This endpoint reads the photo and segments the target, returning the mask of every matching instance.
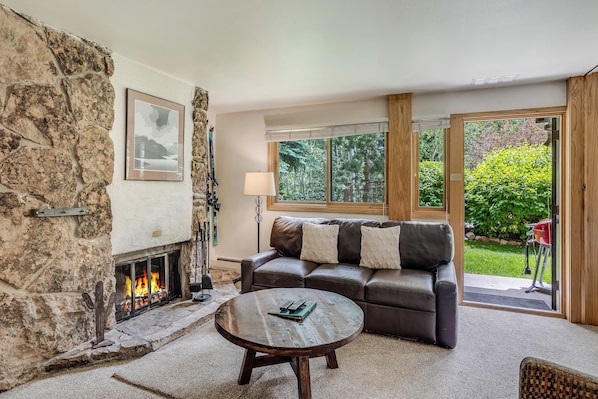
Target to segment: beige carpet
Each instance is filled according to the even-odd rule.
[[[449,350],[430,345],[365,333],[337,351],[340,369],[330,370],[325,368],[325,359],[311,359],[313,399],[411,398],[487,398],[492,399],[517,398],[519,362],[526,356],[541,357],[598,376],[598,327],[579,326],[560,319],[460,306],[459,342],[455,349]],[[289,365],[283,364],[254,370],[250,384],[240,387],[236,382],[244,350],[226,341],[216,332],[212,321],[195,331],[139,359],[126,363],[61,375],[27,384],[0,395],[0,399],[33,398],[112,398],[117,397],[140,398],[221,399],[280,399],[297,397],[297,381]]]
[[[460,341],[454,350],[371,334],[362,334],[353,342],[338,350],[339,369],[333,370],[326,369],[324,359],[312,359],[310,363],[314,398],[510,398],[517,398],[519,361],[526,356],[538,356],[598,375],[598,329],[573,325],[563,320],[466,307],[461,307]],[[296,379],[289,365],[283,364],[254,370],[250,384],[243,387],[235,384],[244,350],[221,338],[210,322],[197,331],[134,363],[145,362],[146,373],[139,373],[127,365],[115,373],[119,378],[177,398],[261,398],[297,398]]]

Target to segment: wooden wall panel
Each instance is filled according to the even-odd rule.
[[[584,262],[584,236],[583,231],[584,219],[583,215],[584,153],[584,94],[584,78],[578,77],[569,79],[567,86],[567,115],[566,120],[567,124],[566,135],[564,142],[564,158],[565,176],[569,177],[564,188],[566,202],[563,214],[563,256],[563,283],[567,284],[563,307],[567,319],[572,322],[582,322],[582,266]]]
[[[388,96],[389,116],[388,155],[388,171],[387,175],[388,199],[389,211],[388,215],[389,219],[400,220],[411,220],[412,201],[412,162],[411,158],[412,138],[412,95],[408,93]]]
[[[585,77],[584,106],[584,164],[585,186],[584,201],[585,229],[584,233],[585,253],[585,260],[581,275],[582,281],[582,323],[587,324],[598,325],[598,192],[598,72]]]
[[[454,260],[459,288],[459,303],[463,302],[464,274],[464,179],[464,115],[451,115],[450,127],[448,141],[449,150],[448,169],[449,193],[447,206],[450,220],[450,224],[453,230],[455,238],[455,255]]]
[[[568,80],[567,105],[567,120],[570,150],[569,154],[570,202],[566,210],[569,217],[569,225],[570,253],[569,260],[565,262],[568,288],[566,302],[566,315],[569,321],[594,325],[598,325],[598,244],[598,172],[598,92],[598,72],[584,77],[573,77]]]

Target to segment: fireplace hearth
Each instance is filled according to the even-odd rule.
[[[115,317],[117,322],[125,320],[151,309],[169,303],[171,300],[182,297],[180,269],[179,265],[180,251],[177,250],[143,257],[115,264],[116,289],[115,308]]]

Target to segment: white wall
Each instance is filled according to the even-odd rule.
[[[306,126],[311,118],[316,124],[332,124],[353,123],[378,120],[389,117],[386,98],[376,98],[370,100],[279,109],[275,109],[217,115],[216,144],[216,175],[219,182],[218,193],[222,206],[219,216],[219,245],[212,250],[212,264],[235,268],[233,263],[218,262],[215,258],[241,259],[256,252],[257,248],[254,197],[243,197],[244,172],[250,171],[267,170],[267,144],[264,138],[266,118],[269,127],[278,126]],[[413,95],[413,116],[421,116],[471,112],[495,111],[566,105],[566,85],[564,81],[535,85],[476,90],[460,92]],[[265,211],[261,226],[260,245],[262,250],[269,248],[269,234],[274,218],[284,213]],[[293,212],[291,216],[350,217],[359,217],[383,220],[383,216],[298,213]]]
[[[112,238],[113,254],[120,254],[189,240],[191,238],[192,188],[190,175],[191,167],[191,143],[193,130],[191,102],[194,94],[195,85],[174,78],[113,53],[115,72],[111,79],[115,92],[115,120],[110,135],[114,143],[115,157],[115,168],[112,184],[107,187],[112,202],[113,224]],[[125,180],[126,126],[126,91],[127,87],[135,90],[181,104],[185,106],[184,135],[184,177],[182,182]],[[159,236],[153,236],[153,232],[161,232]]]
[[[487,89],[478,89],[469,91],[434,93],[418,95],[413,95],[412,106],[412,113],[414,118],[429,115],[443,115],[478,112],[511,110],[566,105],[566,81],[556,81],[542,84],[519,86],[510,86]]]

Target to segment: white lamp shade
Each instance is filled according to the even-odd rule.
[[[274,176],[273,172],[247,172],[245,175],[244,191],[244,195],[259,196],[272,196],[276,195],[276,189],[274,180]]]

